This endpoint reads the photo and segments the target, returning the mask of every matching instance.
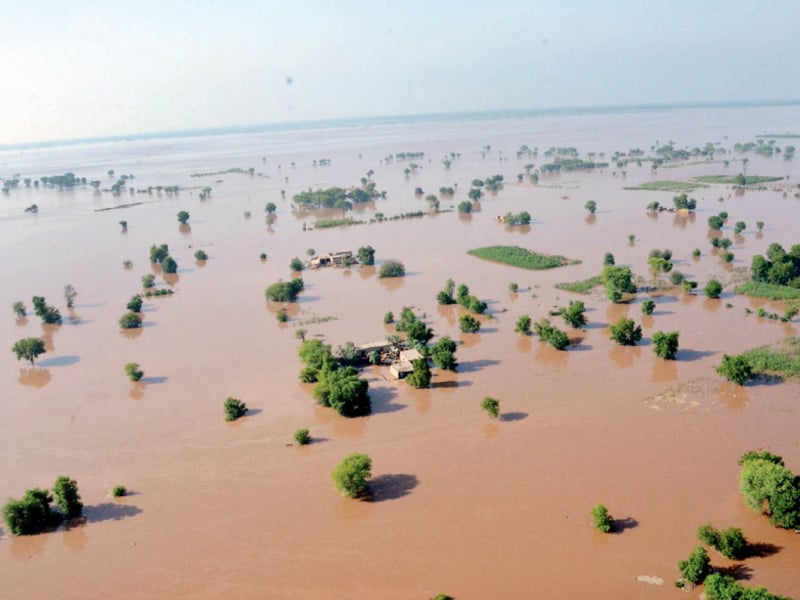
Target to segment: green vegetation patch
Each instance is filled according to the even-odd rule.
[[[659,181],[645,182],[637,186],[630,187],[626,187],[623,189],[630,190],[658,191],[681,192],[690,192],[699,188],[703,188],[708,186],[695,182],[685,182],[670,180],[665,180],[663,181]]]
[[[317,229],[331,228],[333,227],[355,225],[364,223],[363,221],[350,218],[341,218],[339,219],[319,219],[314,222],[314,227]]]
[[[759,347],[741,353],[747,360],[755,374],[778,375],[789,377],[800,377],[800,336],[787,338],[776,345]]]
[[[598,275],[584,280],[569,282],[561,282],[554,285],[558,289],[575,293],[587,295],[591,293],[592,289],[597,286],[602,285],[602,277]]]
[[[695,177],[694,180],[702,183],[713,184],[738,185],[754,185],[771,182],[782,181],[784,177],[766,176],[760,176],[750,175],[746,176],[740,175],[736,176],[718,175],[707,175]]]
[[[791,300],[800,299],[800,289],[787,286],[754,281],[748,281],[735,288],[736,293],[753,297],[762,298],[773,300]]]
[[[543,270],[567,265],[580,264],[580,261],[566,258],[562,256],[541,254],[516,246],[488,246],[467,251],[470,255],[487,260],[531,270]]]

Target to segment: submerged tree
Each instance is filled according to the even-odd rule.
[[[12,350],[15,354],[18,360],[28,360],[33,367],[36,358],[40,355],[46,352],[45,348],[45,344],[43,340],[39,338],[30,337],[19,340],[13,345]]]
[[[336,487],[342,495],[352,498],[356,498],[365,494],[368,488],[368,480],[371,476],[372,461],[367,454],[353,453],[343,459],[332,472],[331,476]]]
[[[490,397],[485,397],[482,401],[481,408],[488,414],[490,418],[495,419],[499,418],[500,412],[500,405],[498,400]]]

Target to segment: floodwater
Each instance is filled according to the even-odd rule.
[[[17,322],[9,310],[0,327],[0,348],[22,337],[44,336],[48,350],[32,369],[9,354],[0,362],[0,498],[21,494],[65,474],[78,480],[87,521],[55,532],[17,539],[2,530],[0,559],[3,598],[677,598],[677,563],[695,547],[698,525],[739,526],[761,550],[735,571],[746,585],[762,585],[779,594],[800,596],[800,538],[746,508],[738,491],[738,457],[747,449],[767,447],[800,472],[798,384],[727,385],[713,370],[723,355],[797,334],[797,328],[744,313],[765,303],[733,295],[729,284],[718,302],[672,290],[659,295],[654,316],[642,319],[639,304],[611,305],[597,292],[587,298],[560,291],[553,285],[598,274],[605,251],[647,278],[647,253],[653,248],[672,248],[677,269],[701,282],[715,276],[726,283],[771,243],[796,244],[798,199],[772,190],[733,195],[724,185],[701,189],[696,218],[645,214],[652,199],[671,205],[671,193],[626,191],[637,182],[739,172],[741,163],[617,169],[543,177],[538,186],[515,181],[524,164],[548,162],[541,154],[549,145],[575,146],[583,153],[646,148],[672,138],[680,148],[710,141],[730,147],[764,131],[784,131],[800,121],[800,107],[679,110],[123,142],[0,153],[0,175],[25,177],[71,172],[110,183],[106,170],[133,174],[135,187],[180,184],[179,196],[137,194],[115,198],[88,190],[19,189],[0,199],[1,307],[39,294],[62,310],[64,325],[43,327],[34,315]],[[435,373],[433,389],[417,390],[389,380],[386,368],[363,371],[370,383],[373,415],[348,421],[314,404],[309,386],[299,383],[298,328],[335,345],[373,341],[392,333],[382,315],[412,305],[440,335],[460,340],[458,373]],[[378,189],[388,193],[354,218],[427,209],[413,188],[459,184],[454,200],[442,200],[442,209],[465,198],[471,180],[501,173],[507,185],[467,219],[454,212],[347,228],[302,231],[310,214],[293,214],[290,198],[303,189],[356,184],[372,168]],[[289,261],[311,248],[321,253],[372,244],[378,260],[402,259],[409,274],[402,280],[377,280],[374,267],[303,272],[306,289],[280,325],[262,295],[268,284],[290,276]],[[569,333],[574,345],[565,353],[520,336],[512,328],[521,313],[538,319],[570,299],[584,299],[590,327]],[[151,243],[168,243],[181,268],[168,282],[157,272],[158,288],[171,287],[174,296],[145,299],[145,328],[123,335],[116,324],[144,275]],[[492,244],[511,244],[582,260],[582,264],[537,273],[479,261],[466,250]],[[332,486],[329,471],[348,453],[365,451],[373,460],[373,502],[343,499]],[[480,334],[458,333],[458,307],[437,307],[434,296],[449,277],[490,303]],[[732,249],[736,255],[732,270],[710,253],[706,217],[723,209],[749,226]],[[643,323],[644,338],[637,348],[620,348],[608,339],[608,324],[625,315]],[[747,171],[760,176],[800,174],[797,161],[751,156]],[[658,361],[652,352],[652,333],[680,329],[680,351],[676,362]],[[594,533],[588,510],[605,503],[619,524],[619,534]],[[224,423],[221,404],[228,395],[243,399],[252,410],[243,421]],[[380,163],[386,154],[424,150],[420,170],[406,179],[403,170],[409,162]],[[495,222],[495,215],[529,210],[533,226],[520,231]],[[498,399],[504,416],[490,423],[479,403],[487,394]],[[146,374],[139,384],[130,383],[122,371],[126,362],[139,362]],[[310,447],[293,447],[294,430],[308,427],[315,442]],[[192,178],[193,173],[253,167],[259,176],[234,173]],[[73,284],[79,294],[73,311],[66,310],[63,285]],[[541,149],[539,159],[515,158],[522,143]],[[440,158],[451,150],[462,157],[445,171]],[[278,205],[275,222],[265,223],[264,203]],[[121,483],[133,493],[117,500],[109,490]],[[591,198],[599,204],[593,220],[582,207]],[[179,209],[192,215],[187,229],[175,220]],[[198,265],[191,256],[200,247],[211,257]],[[736,565],[712,552],[714,566]],[[313,167],[312,160],[330,157],[331,166]],[[210,199],[197,198],[202,186],[213,188]],[[663,586],[639,581],[644,576],[663,579]],[[123,210],[94,210],[141,201]]]

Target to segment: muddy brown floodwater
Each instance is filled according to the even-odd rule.
[[[428,598],[445,591],[459,600],[488,598],[685,598],[673,585],[678,563],[697,545],[696,528],[703,523],[741,527],[761,551],[735,570],[745,584],[800,596],[800,536],[774,527],[745,506],[738,491],[737,458],[748,449],[765,448],[783,456],[788,467],[800,472],[797,382],[739,387],[726,383],[713,370],[723,355],[797,334],[796,322],[787,324],[745,315],[745,307],[783,307],[732,294],[736,272],[774,241],[787,246],[797,242],[798,200],[792,192],[749,191],[739,196],[723,185],[697,189],[698,214],[647,216],[644,206],[653,199],[670,205],[672,193],[623,190],[656,179],[684,180],[703,174],[737,173],[742,163],[686,164],[652,173],[648,165],[542,177],[538,186],[515,180],[527,162],[544,163],[548,146],[574,146],[584,153],[648,148],[659,140],[673,139],[679,147],[718,142],[724,147],[800,122],[800,107],[665,111],[253,134],[8,151],[0,155],[2,176],[39,177],[73,170],[78,175],[112,184],[106,170],[134,174],[134,187],[180,184],[178,196],[126,194],[119,199],[90,189],[17,189],[0,202],[1,307],[41,294],[63,311],[63,326],[45,326],[35,316],[16,321],[8,308],[0,327],[0,348],[22,337],[44,336],[48,350],[33,369],[13,360],[10,351],[0,360],[0,497],[18,496],[65,473],[79,481],[86,520],[44,535],[0,538],[2,598]],[[383,324],[383,313],[413,306],[439,335],[458,340],[458,373],[434,372],[433,388],[415,391],[380,367],[366,369],[373,415],[349,420],[314,405],[309,386],[298,382],[297,329],[335,345],[383,339],[393,329]],[[290,197],[310,187],[352,186],[370,169],[385,198],[353,212],[367,222],[377,211],[389,216],[428,207],[414,187],[428,194],[458,182],[457,194],[442,209],[464,200],[471,179],[502,173],[507,184],[465,219],[455,212],[353,227],[302,231],[314,216],[292,213]],[[672,248],[677,268],[702,284],[715,275],[727,284],[721,301],[686,295],[676,289],[660,293],[653,317],[641,318],[640,304],[610,305],[598,290],[585,298],[553,287],[598,274],[605,251],[644,277],[651,248]],[[408,276],[399,280],[379,280],[373,267],[304,271],[305,290],[281,325],[263,289],[289,274],[288,262],[312,248],[321,253],[372,244],[379,260],[403,260]],[[522,313],[538,319],[570,299],[584,299],[589,325],[565,353],[512,330]],[[157,288],[173,288],[174,296],[145,299],[142,330],[122,334],[116,323],[150,269],[147,248],[167,242],[179,267],[170,281],[156,272]],[[536,273],[469,257],[467,249],[491,244],[516,244],[583,263]],[[352,451],[365,452],[373,459],[372,503],[341,498],[329,480],[332,467]],[[480,334],[459,334],[458,307],[437,307],[434,295],[450,276],[490,304]],[[710,253],[706,218],[720,210],[731,213],[725,236],[738,219],[749,226],[731,249],[736,253],[732,269]],[[608,340],[608,325],[624,314],[643,323],[644,338],[637,348],[622,348]],[[749,174],[800,176],[798,162],[750,155]],[[651,350],[655,330],[680,330],[678,361],[658,361]],[[603,502],[617,521],[618,534],[603,535],[592,530],[589,508]],[[390,152],[425,151],[419,170],[406,179],[402,171],[410,163],[381,161]],[[242,421],[226,425],[222,403],[238,396],[253,410]],[[534,218],[530,228],[510,228],[496,222],[497,215],[528,210]],[[500,400],[503,418],[490,423],[479,401],[487,394]],[[134,385],[126,380],[122,365],[133,360],[141,364],[146,378]],[[292,446],[293,431],[307,426],[315,442],[307,447]],[[190,174],[253,167],[264,176],[229,173],[191,178]],[[63,285],[73,284],[79,293],[73,311],[64,309]],[[516,158],[520,144],[540,148],[539,159]],[[277,203],[277,219],[265,223],[264,203]],[[439,160],[446,152],[461,152],[448,171]],[[131,495],[111,499],[113,485],[125,484]],[[712,552],[713,565],[729,568],[736,564]],[[594,219],[582,207],[591,198],[599,205]],[[189,227],[180,228],[179,209],[191,213]],[[200,265],[191,257],[201,247],[210,256]],[[94,212],[128,202],[143,202],[125,209]],[[312,160],[330,157],[332,165],[314,168]],[[212,186],[210,199],[198,199],[201,187]],[[755,220],[764,220],[764,234],[755,234]]]

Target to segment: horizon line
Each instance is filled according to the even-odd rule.
[[[107,135],[79,138],[68,138],[7,144],[0,144],[0,151],[34,149],[96,143],[108,143],[141,140],[214,136],[230,134],[261,133],[268,131],[289,131],[295,128],[300,129],[329,128],[333,126],[353,126],[376,124],[392,125],[422,120],[445,121],[455,118],[478,120],[482,117],[503,119],[560,114],[569,114],[679,109],[790,106],[800,105],[800,99],[784,99],[780,100],[753,100],[627,104],[620,105],[576,106],[506,109],[490,109],[470,111],[457,111],[426,113],[413,113],[359,117],[354,116],[238,125],[228,125]]]

